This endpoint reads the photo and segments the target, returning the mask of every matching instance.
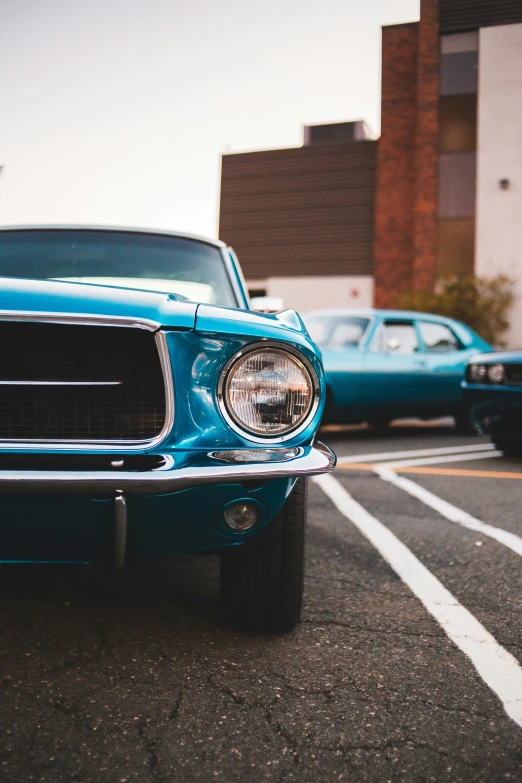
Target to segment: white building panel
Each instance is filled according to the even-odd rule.
[[[301,311],[323,308],[356,307],[371,307],[373,302],[373,276],[316,276],[275,277],[260,281],[248,281],[248,289],[257,289],[264,288],[267,296],[283,298],[284,308],[291,308]]]
[[[477,186],[476,275],[489,276],[504,272],[515,278],[517,300],[511,314],[511,328],[507,337],[510,347],[522,347],[522,24],[481,28],[479,35],[479,92],[478,123]]]

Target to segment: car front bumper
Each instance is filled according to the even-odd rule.
[[[321,443],[317,443],[312,446],[289,449],[214,451],[206,455],[201,464],[187,462],[186,454],[178,460],[176,455],[166,457],[166,464],[158,469],[146,471],[60,470],[0,470],[0,494],[11,493],[110,495],[121,493],[125,495],[164,495],[204,485],[256,482],[285,478],[296,478],[330,472],[335,467],[336,457],[328,447]],[[262,461],[262,457],[270,453],[271,461]],[[227,461],[239,457],[239,462]],[[281,452],[279,460],[277,451]]]
[[[470,412],[470,420],[474,427],[481,433],[513,440],[522,440],[522,392],[521,388],[473,386],[465,384],[464,389],[464,399],[466,406]]]
[[[0,562],[92,562],[98,560],[111,560],[120,567],[130,558],[154,556],[218,548],[239,544],[251,536],[257,535],[273,518],[284,503],[296,480],[301,477],[329,472],[335,465],[335,456],[325,445],[317,443],[312,446],[289,449],[264,449],[214,452],[202,454],[184,452],[165,456],[161,468],[153,470],[94,470],[77,468],[70,457],[71,469],[0,470]],[[259,511],[259,520],[253,528],[243,533],[234,533],[223,522],[223,511],[231,503],[253,502]],[[43,456],[34,465],[39,466],[48,464]]]

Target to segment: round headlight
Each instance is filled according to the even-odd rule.
[[[487,370],[486,366],[481,364],[471,364],[469,370],[469,376],[471,381],[475,383],[483,382],[486,378],[486,374]]]
[[[305,359],[297,356],[289,351],[275,347],[260,347],[238,357],[225,371],[222,395],[226,411],[234,423],[249,434],[262,437],[281,437],[293,432],[306,422],[315,403],[318,384],[313,382],[315,374]]]
[[[494,383],[499,384],[503,383],[505,376],[505,370],[503,365],[499,363],[492,365],[488,367],[487,372],[488,377],[490,381]]]

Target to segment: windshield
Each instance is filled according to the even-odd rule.
[[[62,229],[0,231],[0,277],[44,279],[87,283],[170,293],[191,301],[231,307],[238,306],[220,249],[202,241],[173,236],[119,231]]]
[[[358,348],[370,321],[369,318],[357,316],[318,316],[304,314],[303,319],[312,339],[321,347],[326,347],[330,349]]]

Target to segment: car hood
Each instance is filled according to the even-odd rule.
[[[120,319],[145,320],[158,327],[194,329],[197,304],[178,300],[175,295],[89,284],[26,279],[0,278],[0,313],[36,313],[57,315],[68,314]]]
[[[37,314],[56,316],[83,316],[89,319],[98,318],[148,322],[149,328],[183,329],[214,333],[240,334],[262,339],[290,339],[301,345],[313,346],[312,351],[318,352],[311,342],[301,319],[294,311],[289,310],[274,314],[263,314],[250,311],[179,301],[175,295],[91,284],[44,280],[0,278],[0,315]]]

